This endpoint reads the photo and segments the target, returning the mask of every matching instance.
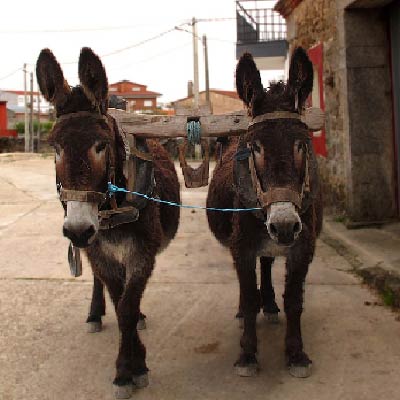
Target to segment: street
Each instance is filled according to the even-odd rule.
[[[149,399],[288,400],[358,400],[395,399],[399,397],[400,324],[395,313],[381,304],[381,300],[353,274],[351,265],[331,247],[319,240],[316,256],[308,274],[305,291],[305,309],[302,320],[304,347],[313,362],[313,375],[307,379],[297,379],[290,376],[285,368],[284,349],[285,317],[282,311],[278,325],[268,324],[261,313],[258,318],[259,361],[261,370],[256,378],[240,378],[234,374],[233,364],[239,353],[240,330],[234,317],[238,307],[238,285],[229,252],[220,246],[208,229],[205,212],[182,209],[180,226],[175,240],[157,259],[156,268],[144,294],[142,310],[147,316],[147,330],[139,332],[147,350],[150,385],[135,392],[133,398]],[[91,296],[92,280],[90,268],[85,259],[83,276],[75,279],[70,276],[67,261],[68,241],[62,237],[63,212],[56,195],[53,158],[40,156],[16,159],[11,156],[0,158],[0,400],[46,400],[113,399],[113,382],[118,345],[118,327],[111,303],[107,297],[107,312],[102,333],[90,334],[86,332],[85,322]],[[278,305],[283,311],[282,296],[284,277],[284,259],[277,259],[273,272]],[[187,189],[182,185],[182,203],[204,205],[207,189]]]

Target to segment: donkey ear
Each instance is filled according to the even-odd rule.
[[[253,105],[256,101],[264,96],[264,89],[261,80],[260,74],[258,70],[251,54],[245,52],[241,57],[237,65],[236,70],[236,84],[237,92],[241,100],[249,107]]]
[[[65,102],[68,95],[70,94],[71,90],[67,82],[64,78],[62,70],[51,50],[46,48],[41,51],[36,64],[36,76],[40,90],[46,100],[56,105],[63,105]]]
[[[305,101],[312,90],[313,84],[313,67],[311,62],[309,59],[307,54],[303,48],[299,47],[294,50],[292,55],[290,67],[289,72],[289,76],[288,85],[290,89],[295,96],[295,109],[301,109],[304,105]],[[296,102],[296,96],[297,98],[297,105]]]
[[[78,72],[79,78],[86,96],[95,105],[102,105],[107,103],[108,93],[108,81],[104,67],[99,57],[88,47],[83,47],[81,51],[79,59]]]

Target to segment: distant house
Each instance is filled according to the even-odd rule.
[[[243,110],[243,102],[239,98],[236,91],[231,91],[216,89],[210,89],[210,99],[212,114],[219,115]],[[177,111],[183,108],[189,108],[193,107],[193,95],[191,92],[191,88],[189,85],[189,92],[187,97],[172,102],[173,107]],[[199,105],[206,105],[206,92],[202,90],[199,94]]]
[[[146,113],[150,112],[154,112],[157,107],[157,98],[161,96],[160,93],[147,90],[147,85],[138,84],[127,80],[123,80],[116,83],[109,85],[109,96],[115,95],[123,98],[126,102],[126,110],[129,112],[134,112],[138,113],[142,112]]]
[[[24,91],[14,90],[0,90],[0,101],[7,101],[7,109],[13,111],[13,122],[24,122],[25,112],[25,95]],[[38,103],[40,103],[40,116],[42,122],[46,122],[52,119],[53,113],[53,109],[50,104],[46,101],[42,95],[37,92],[33,92],[33,111],[36,119],[38,112]],[[28,110],[28,114],[30,111],[30,93],[28,90],[27,94]]]

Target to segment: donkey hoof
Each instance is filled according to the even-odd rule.
[[[268,323],[274,324],[278,324],[279,322],[279,318],[278,313],[272,313],[264,312],[264,315]]]
[[[96,333],[102,331],[102,322],[100,321],[101,322],[95,321],[91,321],[93,322],[87,322],[87,332],[90,333]]]
[[[235,316],[235,317],[237,320],[239,324],[239,328],[242,329],[244,328],[244,320],[243,313],[239,311]]]
[[[289,366],[289,372],[293,377],[300,378],[308,378],[312,373],[312,365],[311,363],[307,365],[299,365],[293,364]]]
[[[130,399],[133,393],[135,387],[133,383],[129,383],[131,384],[128,384],[121,386],[114,384],[114,395],[116,399]]]
[[[139,319],[137,323],[137,330],[145,330],[147,326],[146,325],[146,320],[144,319]]]
[[[253,355],[244,355],[242,354],[238,360],[234,365],[234,368],[235,372],[238,376],[245,377],[253,377],[257,375],[259,371],[259,366],[256,357]]]
[[[148,374],[146,372],[145,374],[139,375],[135,375],[132,377],[132,381],[137,388],[143,388],[148,386],[149,384]]]

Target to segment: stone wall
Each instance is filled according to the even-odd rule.
[[[24,152],[25,147],[25,143],[24,138],[0,137],[0,153],[7,153]],[[42,139],[44,140],[40,140],[39,153],[51,153],[55,150],[48,144],[46,139]],[[37,139],[34,139],[34,146],[36,152],[37,150]]]
[[[327,157],[318,157],[324,198],[325,210],[339,215],[345,212],[346,196],[345,142],[343,124],[343,108],[340,97],[340,90],[342,77],[340,72],[339,61],[336,0],[303,0],[287,18],[290,50],[297,46],[301,46],[308,49],[322,42],[323,48],[323,77],[324,87],[323,92],[326,114],[326,123],[325,127],[326,135]]]

